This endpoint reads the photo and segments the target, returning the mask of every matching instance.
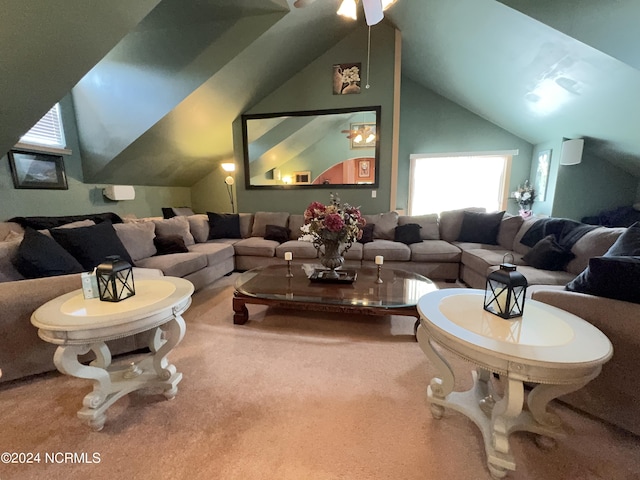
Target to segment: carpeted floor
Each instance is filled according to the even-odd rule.
[[[187,333],[182,343],[170,354],[170,359],[184,375],[176,399],[168,402],[157,392],[143,389],[120,400],[107,412],[107,422],[102,432],[93,432],[75,417],[84,394],[90,391],[90,382],[53,373],[0,386],[0,452],[41,453],[40,464],[0,464],[0,480],[25,479],[268,479],[287,480],[380,479],[431,479],[464,480],[489,479],[481,435],[475,425],[463,415],[447,410],[442,420],[432,419],[426,401],[426,387],[434,371],[413,337],[413,320],[408,317],[352,317],[307,313],[250,306],[250,322],[243,326],[232,325],[231,293],[235,274],[195,294],[191,308],[186,313]],[[555,403],[553,408],[574,432],[549,451],[538,448],[530,434],[513,434],[512,445],[518,466],[508,479],[632,480],[640,477],[640,439]],[[458,372],[470,372],[473,367],[459,360],[450,359]],[[459,389],[470,386],[470,373],[459,376]],[[69,452],[89,461],[79,464],[59,453]],[[55,453],[56,462],[46,461],[45,454]],[[131,362],[132,356],[117,361]]]

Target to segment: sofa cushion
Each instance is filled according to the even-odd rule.
[[[162,207],[163,218],[168,219],[172,218],[176,216],[188,216],[195,215],[191,207]]]
[[[56,242],[57,242],[74,257],[79,261],[85,271],[90,271],[104,261],[107,256],[116,255],[131,264],[134,263],[131,257],[118,236],[113,226],[109,221],[106,221],[92,226],[66,229],[64,228],[54,228],[49,231]]]
[[[240,227],[240,218],[238,214],[225,214],[221,213],[207,212],[210,227],[208,239],[231,238],[241,238]]]
[[[118,215],[112,212],[106,212],[104,213],[86,214],[82,215],[64,216],[57,216],[47,217],[43,216],[35,217],[15,217],[7,221],[17,223],[24,228],[28,226],[37,230],[55,228],[73,222],[84,220],[92,220],[96,224],[107,220],[113,224],[122,223],[122,218]]]
[[[389,212],[371,216],[364,216],[367,223],[374,223],[374,239],[393,240],[395,235],[395,228],[398,224],[398,213],[394,211]]]
[[[112,225],[120,240],[129,254],[134,263],[141,259],[155,255],[157,251],[154,241],[155,233],[155,225],[150,222],[144,223],[125,223]]]
[[[428,215],[408,216],[398,216],[398,225],[404,225],[414,223],[420,225],[420,238],[423,240],[436,240],[440,239],[440,235],[438,221],[438,214],[426,214]]]
[[[342,254],[345,260],[350,260],[361,261],[363,258],[363,244],[356,242],[354,242],[346,253]]]
[[[571,291],[636,303],[640,303],[640,256],[598,256],[590,259],[588,268],[571,282],[566,285],[566,289]]]
[[[362,244],[368,243],[373,241],[374,239],[374,232],[375,224],[371,223],[367,223],[363,228],[362,226],[362,234],[360,239],[358,239],[358,242]]]
[[[474,212],[466,211],[463,214],[463,218],[459,235],[456,241],[465,242],[470,242],[494,245],[498,244],[497,238],[501,222],[505,212],[504,211],[491,213]]]
[[[388,240],[377,239],[372,242],[364,244],[363,253],[363,259],[374,261],[376,256],[380,255],[384,257],[385,261],[409,261],[411,257],[411,252],[410,247],[402,243]]]
[[[0,283],[3,282],[21,280],[25,278],[16,268],[13,263],[17,256],[18,250],[25,234],[16,234],[17,236],[6,241],[0,242]]]
[[[229,243],[222,243],[209,242],[205,243],[197,243],[188,247],[190,252],[204,254],[207,259],[207,265],[212,266],[216,265],[234,256],[234,252],[233,245]]]
[[[512,250],[514,247],[514,241],[517,234],[523,223],[524,219],[519,215],[512,215],[505,213],[501,222],[497,238],[497,241],[500,246],[508,250]]]
[[[170,219],[166,219],[158,220],[154,219],[152,220],[155,225],[155,233],[159,236],[165,236],[178,235],[182,236],[185,246],[189,246],[194,244],[195,240],[190,231],[189,222],[186,216],[177,216]]]
[[[209,241],[210,226],[209,219],[208,215],[204,214],[194,214],[196,215],[186,216],[189,223],[189,229],[196,243],[203,243]]]
[[[17,271],[26,278],[35,278],[68,274],[73,273],[79,273],[83,271],[83,267],[77,259],[52,238],[38,232],[32,228],[26,226],[23,240],[19,244],[13,263]]]
[[[169,235],[167,236],[155,236],[153,241],[156,249],[157,249],[157,255],[167,255],[177,253],[185,253],[189,251],[185,244],[182,236],[178,235]]]
[[[476,212],[486,212],[485,208],[468,207],[463,209],[445,211],[441,212],[439,217],[440,239],[452,242],[456,240],[459,236],[465,211]]]
[[[276,248],[279,244],[278,242],[271,240],[266,240],[261,237],[255,237],[254,236],[240,240],[233,244],[236,255],[247,256],[274,257]]]
[[[318,252],[311,242],[297,240],[289,240],[276,247],[275,256],[279,258],[284,258],[284,252],[291,252],[294,260],[298,259],[316,259],[318,256]]]
[[[252,237],[265,237],[266,225],[274,225],[283,227],[287,227],[289,213],[285,212],[255,212],[251,234]]]
[[[187,253],[176,253],[169,255],[158,255],[140,260],[136,266],[147,268],[151,268],[161,270],[167,276],[184,277],[201,269],[207,267],[207,255],[196,252],[189,252]]]
[[[426,240],[421,242],[410,245],[411,255],[411,261],[415,262],[438,263],[436,262],[447,263],[456,263],[460,261],[461,257],[461,251],[459,248],[452,244],[443,240]]]
[[[421,225],[414,223],[410,223],[403,225],[398,225],[395,229],[394,241],[403,243],[407,245],[423,242],[420,235]]]
[[[509,250],[500,250],[479,248],[471,250],[463,250],[461,256],[461,263],[466,267],[484,276],[487,275],[491,267],[498,266],[506,261],[518,265],[525,265],[521,255],[517,254]],[[504,255],[507,255],[506,260]]]
[[[512,248],[516,253],[523,254],[527,253],[531,248],[531,247],[524,245],[521,241],[524,236],[528,231],[534,224],[535,222],[539,220],[539,217],[530,217],[523,220],[522,224],[517,233],[514,239]],[[510,248],[509,246],[504,248]]]
[[[640,256],[640,222],[636,222],[628,227],[618,238],[615,242],[607,251],[605,255],[608,256]]]
[[[626,228],[616,228],[600,227],[588,232],[583,236],[572,246],[571,251],[576,257],[568,263],[565,270],[576,275],[584,271],[588,266],[589,259],[596,256],[602,256],[609,250],[616,241],[626,230]]]
[[[304,215],[300,214],[293,214],[289,216],[288,223],[288,228],[291,230],[290,237],[291,240],[297,240],[304,234],[300,229],[304,224]]]
[[[239,216],[240,222],[240,226],[241,238],[249,238],[251,235],[254,217],[254,215],[250,213],[240,213]]]
[[[555,271],[543,269],[538,269],[531,266],[523,265],[517,267],[517,271],[521,273],[526,278],[529,285],[565,285],[576,276],[572,274],[562,270]],[[489,271],[497,270],[499,266],[489,267]]]
[[[268,224],[265,228],[264,240],[272,240],[276,241],[281,244],[288,241],[290,237],[291,232],[289,228],[275,225]]]
[[[557,243],[554,235],[548,235],[536,243],[533,248],[522,257],[527,264],[536,268],[550,270],[564,270],[568,262],[574,258],[574,254]]]

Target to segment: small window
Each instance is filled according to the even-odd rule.
[[[36,147],[33,149],[55,151],[66,150],[66,143],[63,126],[61,118],[60,107],[58,103],[56,103],[26,134],[21,137],[17,147]],[[62,153],[71,153],[66,151]]]

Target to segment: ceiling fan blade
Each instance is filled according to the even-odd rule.
[[[316,1],[314,0],[296,0],[293,4],[294,7],[298,8],[302,8],[307,6],[310,5]]]
[[[380,22],[384,17],[383,13],[382,2],[381,0],[362,0],[367,25],[371,26],[376,24]]]

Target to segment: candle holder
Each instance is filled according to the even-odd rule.
[[[286,277],[288,278],[292,278],[293,276],[291,269],[291,260],[287,260],[287,272]]]
[[[381,271],[382,265],[378,264],[377,267],[377,277],[375,281],[375,283],[379,284],[383,283],[383,280],[381,278]]]

